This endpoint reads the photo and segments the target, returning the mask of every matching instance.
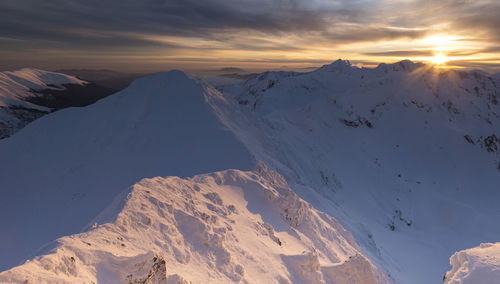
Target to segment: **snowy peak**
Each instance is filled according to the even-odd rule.
[[[59,73],[29,68],[24,68],[14,71],[10,71],[0,72],[0,139],[9,137],[32,121],[41,117],[50,112],[63,108],[74,106],[84,106],[92,103],[112,93],[112,90],[90,83],[83,81],[71,76]]]
[[[349,60],[345,60],[339,59],[330,64],[324,65],[318,69],[318,70],[330,72],[340,72],[349,70],[352,68],[354,68],[350,62]]]
[[[160,72],[137,79],[126,89],[123,92],[119,93],[117,97],[132,96],[139,101],[146,101],[155,104],[168,102],[170,104],[174,104],[182,101],[187,103],[189,101],[199,104],[200,102],[204,102],[204,97],[205,89],[211,88],[200,81],[179,70],[174,70],[166,72]]]
[[[219,120],[215,112],[206,101],[208,97],[215,98],[222,97],[217,90],[189,77],[180,71],[165,72],[159,73],[136,80],[130,87],[86,107],[64,109],[38,119],[10,138],[0,141],[0,179],[5,186],[0,186],[0,215],[9,214],[14,218],[0,218],[0,227],[9,228],[0,232],[8,235],[7,241],[0,242],[0,251],[9,257],[0,257],[0,267],[13,266],[45,243],[63,235],[68,235],[77,232],[91,220],[125,188],[143,178],[168,175],[184,177],[234,168],[248,171],[253,167],[254,159],[244,146]],[[20,224],[45,224],[43,229],[33,226],[25,226]],[[22,193],[23,202],[15,202],[19,197],[18,193]],[[41,194],[46,202],[39,202]]]
[[[414,71],[419,68],[426,66],[425,64],[421,63],[415,63],[410,60],[405,60],[390,64],[382,63],[377,66],[374,70],[381,70],[387,73],[390,72],[410,72]],[[315,71],[340,72],[345,72],[349,73],[351,71],[356,70],[361,68],[353,66],[349,60],[338,59],[332,63],[322,66]],[[362,68],[365,70],[370,70],[370,68]]]
[[[52,72],[29,68],[25,68],[17,70],[0,72],[0,106],[19,105],[28,105],[24,103],[25,99],[32,96],[36,96],[36,91],[48,89],[59,89],[64,88],[64,85],[69,84],[83,85],[87,83],[74,77],[59,73]]]
[[[148,85],[154,84],[155,87],[159,89],[165,88],[165,86],[169,86],[177,81],[182,84],[189,84],[196,80],[191,77],[182,71],[178,70],[173,70],[165,72],[159,72],[137,79],[131,84],[129,88],[143,88]]]
[[[425,67],[426,65],[422,63],[414,63],[413,61],[409,60],[404,60],[394,63],[390,64],[382,63],[378,65],[375,69],[377,70],[381,70],[387,73],[388,72],[412,72],[419,68]]]
[[[42,244],[61,236],[51,252],[0,275],[3,281],[64,282],[126,282],[153,283],[169,281],[230,282],[321,283],[369,283],[386,281],[376,267],[384,267],[384,272],[397,283],[433,283],[441,280],[453,252],[474,243],[497,240],[500,230],[491,220],[500,220],[498,208],[500,176],[499,84],[483,72],[442,70],[405,61],[369,69],[351,66],[349,62],[339,61],[314,72],[266,72],[237,85],[225,86],[221,92],[179,71],[159,73],[139,79],[126,89],[85,108],[68,109],[44,117],[11,138],[0,142],[0,180],[8,186],[0,187],[0,217],[0,227],[9,230],[0,232],[1,265],[9,268]],[[143,180],[124,193],[83,234],[71,235],[89,222],[125,188],[145,177],[157,177]],[[262,166],[251,172],[255,160],[263,161],[282,176]],[[458,259],[455,266],[460,272],[465,263]]]
[[[225,95],[236,99],[239,119],[230,118],[226,119],[231,129],[241,137],[259,137],[245,143],[256,157],[284,175],[292,188],[296,188],[299,195],[341,221],[355,236],[357,241],[376,258],[384,262],[397,283],[433,283],[441,280],[447,268],[449,256],[458,249],[486,240],[494,242],[500,233],[497,225],[487,220],[500,218],[497,206],[500,162],[500,88],[492,78],[482,72],[445,70],[405,61],[394,64],[383,65],[372,69],[351,67],[349,72],[324,72],[320,70],[298,74],[292,77],[277,76],[270,81],[260,82],[257,88],[249,82],[225,90]]]
[[[124,204],[109,223],[96,223],[87,232],[58,239],[51,252],[0,274],[0,282],[51,283],[73,283],[77,282],[112,283],[216,283],[240,282],[253,283],[354,283],[373,284],[385,281],[378,270],[362,254],[351,235],[335,219],[317,210],[301,199],[290,189],[282,176],[261,165],[257,170],[250,172],[232,170],[201,175],[186,179],[175,177],[144,179],[132,187],[126,197],[116,201]]]
[[[80,84],[80,85],[88,83],[73,76],[60,73],[48,71],[32,68],[22,68],[11,72],[3,72],[5,73],[15,80],[15,78],[29,82],[35,85],[31,88],[36,89],[38,85],[40,87],[50,87],[50,85],[58,87],[63,87],[64,84]]]
[[[426,64],[422,63],[416,63],[410,60],[404,60],[389,64],[383,63],[379,64],[376,68],[361,68],[364,70],[381,70],[386,73],[391,72],[411,72],[419,68],[426,66]],[[360,69],[359,67],[353,66],[349,60],[339,59],[330,64],[324,65],[316,70],[317,71],[338,72],[342,73],[343,72],[347,72]]]
[[[351,101],[356,97],[365,96],[370,102],[361,102],[354,104],[352,108],[366,108],[361,105],[380,103],[387,104],[389,100],[405,104],[412,104],[424,109],[431,107],[445,110],[452,114],[458,114],[455,110],[475,116],[481,117],[489,123],[494,119],[498,118],[498,113],[491,110],[498,107],[500,95],[499,84],[486,73],[475,71],[467,71],[445,70],[407,60],[391,64],[381,64],[375,68],[358,68],[351,65],[348,61],[338,60],[332,64],[323,66],[315,71],[304,73],[267,72],[242,84],[242,88],[228,88],[228,93],[233,93],[241,105],[249,105],[259,111],[268,112],[283,108],[305,106],[312,103],[318,99],[328,97]],[[374,94],[372,97],[366,94]]]

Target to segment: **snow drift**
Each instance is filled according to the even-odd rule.
[[[450,259],[450,263],[452,268],[444,277],[445,283],[450,284],[454,283],[455,284],[461,283],[466,284],[473,284],[477,283],[486,284],[494,284],[499,283],[500,275],[500,243],[483,243],[478,247],[460,251],[454,254]]]
[[[260,164],[256,171],[248,172],[233,170],[201,175],[186,179],[175,177],[144,179],[133,186],[97,219],[91,229],[83,233],[57,239],[49,253],[0,274],[0,282],[19,283],[226,283],[230,282],[261,283],[354,283],[372,284],[385,281],[381,274],[362,254],[351,235],[335,219],[315,209],[296,195],[288,186],[282,176]]]

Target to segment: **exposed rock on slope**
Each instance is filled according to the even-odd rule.
[[[362,254],[351,235],[335,219],[315,209],[296,195],[281,176],[262,165],[255,171],[249,172],[231,170],[184,179],[176,177],[145,179],[133,186],[125,197],[120,198],[97,219],[95,224],[87,232],[58,239],[49,253],[0,274],[0,282],[27,283],[222,283],[233,282],[256,283],[348,283],[372,284],[385,281],[381,274]]]

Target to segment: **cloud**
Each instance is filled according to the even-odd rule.
[[[133,46],[164,45],[144,38],[140,35],[188,37],[209,40],[220,40],[226,35],[254,32],[277,36],[293,34],[321,33],[341,24],[362,24],[371,18],[368,11],[370,1],[360,1],[357,5],[347,4],[326,4],[294,0],[237,0],[233,1],[219,0],[145,0],[141,1],[131,0],[54,0],[50,1],[28,0],[6,0],[1,3],[2,17],[0,17],[0,36],[20,39],[57,42],[71,46]],[[416,35],[414,31],[405,32],[384,28],[371,28],[367,32],[362,25],[356,28],[352,27],[346,32],[333,31],[321,34],[333,41],[358,41],[367,36],[371,40]],[[257,45],[247,44],[247,48],[254,49]]]
[[[451,28],[470,33],[472,35],[478,36],[476,35],[486,36],[490,40],[500,44],[500,2],[495,0],[489,1],[480,0],[476,1],[462,1],[457,5],[450,5],[450,14],[457,18],[452,23]]]
[[[328,41],[338,43],[367,42],[373,42],[385,40],[392,40],[405,38],[408,39],[413,39],[420,38],[426,35],[428,31],[424,30],[398,29],[390,27],[370,26],[363,26],[356,25],[356,26],[347,28],[337,29],[333,31],[326,31],[322,33],[323,37]]]
[[[430,57],[435,55],[440,51],[426,50],[394,50],[392,51],[371,52],[361,53],[368,56],[391,57],[407,57],[405,58],[414,57]],[[446,56],[453,57],[459,57],[468,56],[484,52],[487,52],[484,50],[472,50],[468,51],[445,51]]]
[[[311,56],[311,52],[328,49],[329,56],[340,57],[335,52],[337,47],[353,44],[365,45],[355,53],[366,56],[393,57],[430,56],[431,51],[411,48],[411,42],[436,33],[457,35],[472,41],[483,42],[489,46],[484,52],[497,53],[495,47],[500,45],[500,1],[492,0],[409,0],[403,1],[381,0],[336,1],[313,0],[183,0],[53,0],[49,1],[31,0],[2,0],[0,4],[0,50],[24,53],[28,57],[43,50],[56,50],[68,54],[127,55],[176,56],[184,58],[220,57],[223,51],[240,51],[248,57],[252,53],[256,61],[268,61],[280,52],[291,62],[320,62],[319,56]],[[406,47],[370,49],[374,43],[381,44],[395,41],[408,42]],[[476,50],[454,50],[464,54],[475,54]],[[284,54],[291,54],[295,57],[306,54],[303,58],[293,58]]]
[[[74,31],[128,32],[132,34],[138,33],[193,37],[209,37],[212,33],[224,30],[238,30],[245,29],[263,31],[270,33],[277,33],[289,31],[318,30],[324,26],[326,18],[333,16],[317,10],[309,9],[297,2],[288,0],[274,1],[229,1],[211,0],[205,1],[183,0],[145,0],[141,1],[129,0],[111,0],[107,1],[85,0],[54,0],[50,1],[22,0],[13,1],[7,0],[1,3],[3,14],[0,18],[0,25],[4,28],[1,33],[6,33],[12,36],[36,36],[41,33],[45,36],[65,39],[68,33],[78,36]]]
[[[499,57],[498,59],[497,57],[496,62],[480,61],[458,60],[450,61],[446,63],[449,65],[454,66],[458,66],[470,69],[481,69],[489,72],[494,73],[498,72],[500,69]]]
[[[394,51],[373,52],[371,52],[363,53],[363,55],[373,56],[390,57],[416,57],[416,56],[420,57],[429,56],[433,56],[434,54],[432,51],[428,50],[396,50]]]

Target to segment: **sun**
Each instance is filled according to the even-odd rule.
[[[439,54],[435,54],[434,57],[430,57],[429,60],[431,62],[437,65],[440,65],[445,63],[450,60],[449,59],[447,56],[442,53],[437,53]]]

